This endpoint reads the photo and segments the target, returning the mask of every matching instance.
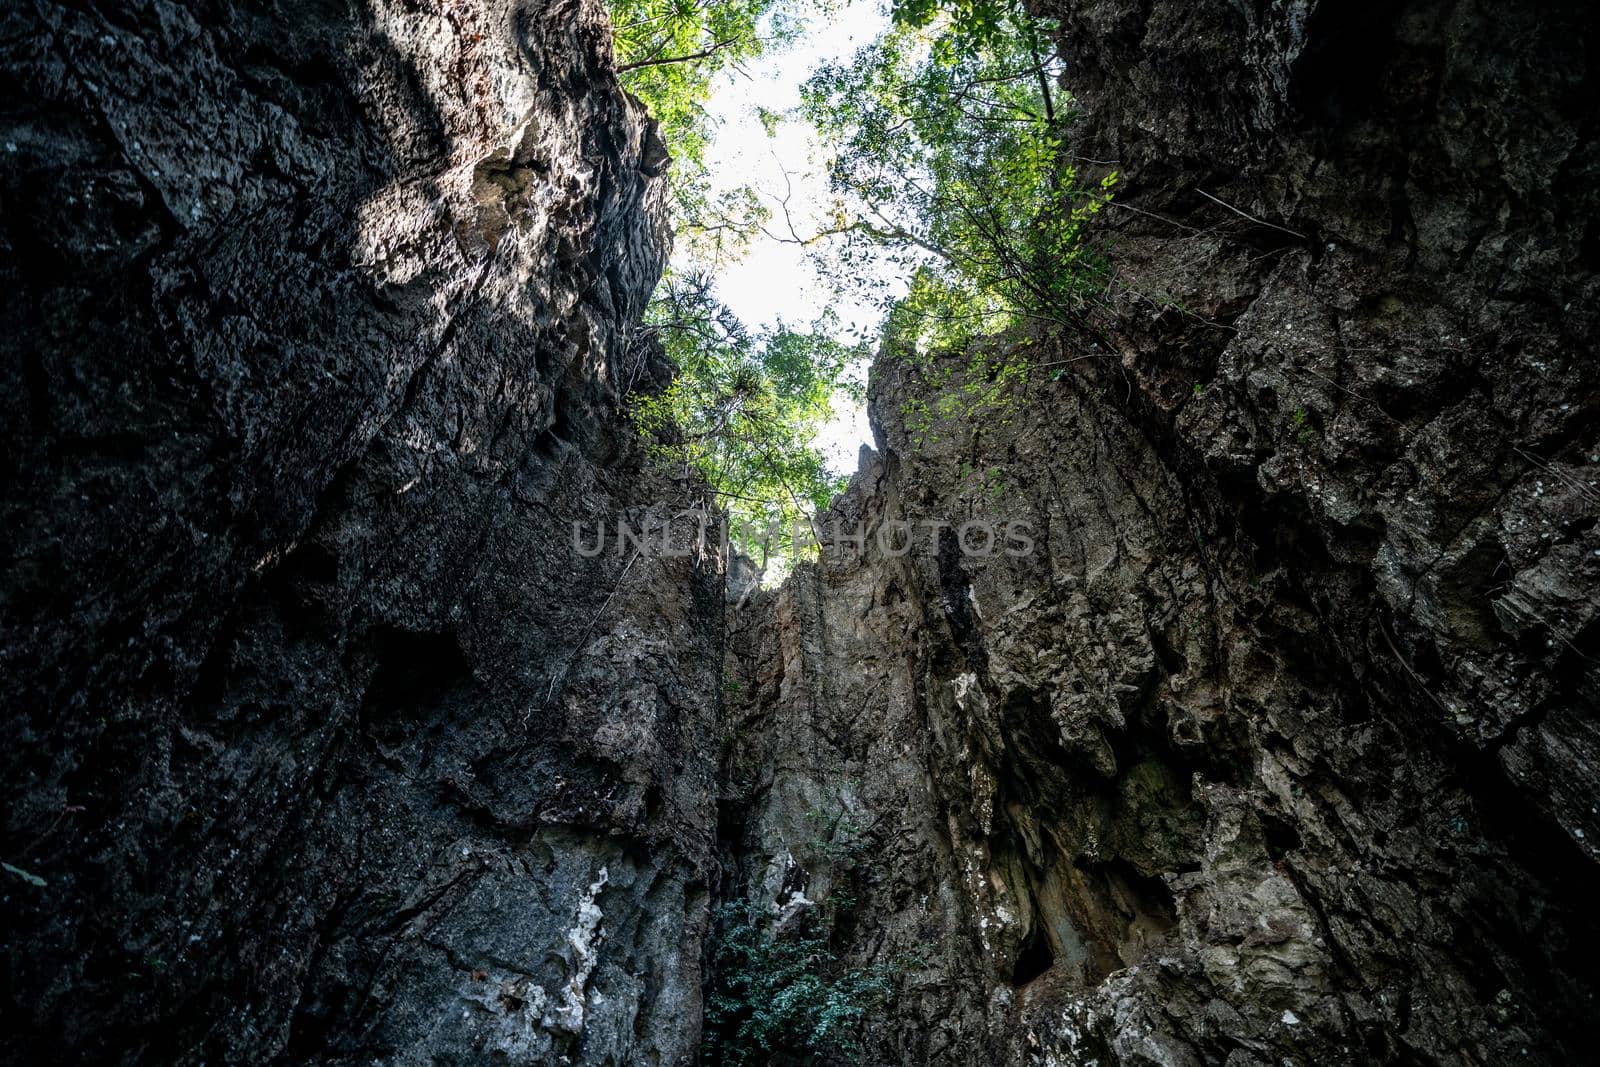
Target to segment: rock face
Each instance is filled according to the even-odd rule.
[[[880,976],[892,991],[856,1024],[864,1063],[1166,1064],[1569,1063],[1592,1058],[1599,818],[1600,402],[1594,15],[1570,0],[1530,11],[1428,0],[1382,4],[1082,1],[1058,5],[1083,167],[1124,176],[1100,236],[1115,272],[1083,335],[1014,341],[1037,369],[1011,402],[966,412],[939,406],[970,364],[965,354],[880,357],[871,394],[880,446],[826,520],[870,531],[861,552],[840,540],[776,591],[751,589],[652,504],[680,493],[634,453],[621,399],[668,373],[634,327],[665,260],[663,146],[617,83],[598,2],[190,6],[129,2],[7,8],[0,16],[4,307],[3,830],[7,1058],[13,1062],[690,1063],[698,1055],[713,902],[748,900],[779,934],[821,926],[841,967]],[[655,528],[677,551],[578,551],[617,523]],[[1027,524],[987,552],[971,521]],[[916,522],[907,552],[877,532]]]
[[[1461,4],[1148,4],[1112,0],[1059,6],[1083,169],[1122,174],[1121,199],[1101,233],[1115,274],[1082,339],[1037,338],[1018,355],[1042,367],[1012,404],[934,418],[969,359],[879,357],[872,394],[880,447],[836,509],[847,525],[1026,519],[1036,544],[1024,555],[964,553],[957,530],[921,526],[908,554],[848,545],[732,615],[724,798],[728,893],[816,916],[850,966],[889,967],[896,997],[867,1023],[871,1063],[1566,1063],[1591,1059],[1595,993],[1600,678],[1600,376],[1591,357],[1597,337],[1595,19],[1587,4],[1518,11]]]
[[[157,2],[7,6],[2,16],[5,544],[3,637],[6,1058],[15,1062],[547,1062],[684,1062],[698,1041],[700,948],[713,843],[714,708],[721,660],[721,577],[705,559],[575,554],[570,523],[592,529],[664,494],[631,456],[618,398],[665,373],[632,331],[665,260],[663,149],[642,109],[616,86],[605,14],[597,0],[525,4],[283,3],[219,8]]]

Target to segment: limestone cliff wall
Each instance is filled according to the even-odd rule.
[[[631,333],[665,260],[663,145],[615,80],[605,10],[596,0],[433,4],[300,2],[228,5],[130,2],[7,4],[0,20],[4,494],[3,780],[6,1060],[46,1062],[686,1062],[698,1038],[700,946],[715,809],[710,805],[721,613],[718,569],[698,558],[583,559],[571,550],[570,521],[611,521],[662,494],[631,454],[618,397],[665,374]]]
[[[1027,519],[1038,541],[1030,555],[978,557],[925,528],[909,555],[828,558],[730,618],[732,755],[724,762],[729,891],[832,922],[851,964],[898,962],[895,1007],[869,1023],[875,1063],[1565,1063],[1589,1060],[1596,991],[1596,662],[1600,590],[1600,391],[1594,359],[1597,308],[1594,17],[1583,5],[1142,3],[1058,4],[1082,170],[1121,172],[1120,200],[1100,231],[1114,274],[1084,336],[1020,341],[1013,357],[1040,365],[1016,405],[925,422],[968,361],[878,358],[872,395],[880,447],[837,510],[865,523]]]
[[[13,5],[0,14],[0,341],[4,548],[0,629],[6,1059],[17,1062],[690,1063],[698,1056],[711,904],[741,897],[772,908],[774,927],[821,915],[848,965],[884,964],[895,992],[862,1023],[867,1063],[1568,1063],[1589,1060],[1600,927],[1594,919],[1600,575],[1594,18],[1584,5],[1071,2],[1058,5],[1083,170],[1124,175],[1100,234],[1115,272],[1084,336],[1016,340],[1038,371],[1011,407],[920,420],[967,361],[879,358],[871,394],[879,446],[832,515],[843,522],[1026,520],[1033,550],[978,556],[924,527],[909,553],[828,554],[773,591],[732,590],[713,556],[574,552],[570,524],[666,522],[644,510],[678,491],[640,464],[620,405],[668,373],[633,328],[665,259],[663,145],[618,85],[598,2]]]

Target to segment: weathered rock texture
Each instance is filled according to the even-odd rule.
[[[868,1022],[873,1062],[1125,1064],[1566,1063],[1591,1061],[1599,964],[1600,736],[1594,718],[1600,690],[1600,377],[1593,359],[1600,279],[1594,16],[1587,5],[1138,3],[1059,4],[1083,168],[1123,174],[1120,202],[1101,233],[1116,273],[1085,339],[1038,338],[1018,356],[1045,365],[1013,406],[925,425],[913,418],[967,361],[879,358],[872,399],[881,446],[837,509],[847,521],[1027,519],[1038,542],[1031,555],[979,557],[923,527],[909,555],[827,559],[730,617],[731,673],[724,800],[729,891],[832,923],[849,963],[893,966],[897,998]]]
[[[1593,15],[1575,1],[1531,11],[1434,0],[1357,5],[1091,0],[1059,5],[1084,165],[1125,175],[1101,237],[1117,272],[1084,337],[1017,341],[1040,370],[1012,405],[923,425],[914,419],[965,359],[880,359],[872,398],[881,447],[834,509],[841,522],[1026,520],[1033,550],[980,556],[921,526],[908,554],[830,555],[773,592],[734,591],[704,553],[576,553],[569,524],[631,519],[669,491],[633,453],[619,401],[666,373],[632,329],[663,263],[663,147],[616,82],[598,3],[168,4],[11,5],[0,17],[5,487],[3,599],[5,1057],[14,1062],[689,1063],[697,1054],[710,903],[741,896],[775,908],[774,927],[821,920],[848,966],[883,965],[896,992],[864,1020],[869,1063],[1572,1063],[1593,1059],[1600,627],[1600,393],[1594,359],[1599,261]]]
[[[617,404],[624,388],[663,374],[631,334],[665,259],[663,150],[642,110],[616,86],[605,12],[598,1],[211,5],[152,2],[7,5],[0,19],[4,426],[4,859],[6,1059],[15,1062],[545,1062],[684,1063],[698,1040],[700,948],[713,835],[714,710],[720,664],[721,578],[697,558],[581,558],[571,550],[570,520],[610,521],[662,492],[631,458]]]

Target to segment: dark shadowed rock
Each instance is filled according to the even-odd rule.
[[[633,458],[618,402],[626,386],[664,373],[631,333],[666,258],[660,140],[612,76],[608,24],[598,2],[547,4],[281,4],[212,9],[165,3],[7,7],[3,28],[4,368],[4,860],[44,884],[5,872],[8,1057],[20,1062],[117,1061],[582,1062],[686,1062],[699,1035],[699,960],[712,836],[713,715],[720,655],[720,577],[706,560],[575,555],[570,523],[612,522],[662,494]]]

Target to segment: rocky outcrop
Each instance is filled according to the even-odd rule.
[[[880,447],[824,521],[846,531],[778,590],[755,589],[653,504],[683,491],[639,462],[621,402],[669,373],[633,328],[662,267],[665,146],[616,81],[599,3],[282,4],[223,9],[133,1],[7,8],[0,16],[4,307],[3,828],[7,1058],[16,1062],[689,1063],[701,1048],[713,902],[752,902],[767,934],[807,937],[872,1000],[829,1004],[832,1047],[849,1026],[867,1063],[1166,1064],[1551,1063],[1585,1061],[1594,1004],[1600,574],[1594,16],[1567,0],[1534,11],[1431,0],[1383,4],[1057,3],[1082,170],[1123,175],[1098,237],[1114,270],[1081,335],[1007,339],[1033,371],[1008,401],[961,410],[968,354],[883,353],[871,389]],[[617,523],[656,530],[675,551],[579,551]],[[987,548],[972,522],[1025,522],[1025,540]]]
[[[604,9],[594,0],[542,3],[191,5],[149,2],[8,5],[0,17],[4,308],[4,847],[7,1060],[18,1062],[686,1062],[698,1040],[700,951],[713,832],[714,721],[722,633],[719,568],[697,555],[583,558],[572,550],[571,522],[594,529],[664,494],[632,455],[618,400],[665,371],[631,333],[665,260],[663,150],[641,108],[616,86]]]
[[[1428,2],[1376,5],[1145,4],[1110,1],[1059,5],[1081,167],[1122,173],[1121,196],[1100,234],[1114,273],[1082,336],[1020,339],[1013,357],[1038,367],[1010,404],[963,413],[935,402],[959,391],[969,359],[885,352],[874,371],[873,412],[881,447],[835,510],[850,521],[923,524],[908,554],[846,544],[730,617],[731,677],[723,795],[729,894],[813,915],[849,965],[889,967],[896,994],[865,1021],[871,1063],[1563,1063],[1587,1060],[1596,989],[1596,705],[1600,591],[1600,382],[1592,360],[1597,308],[1594,17],[1580,4],[1525,11]],[[965,553],[952,523],[1026,519],[1036,544],[1024,555]]]

